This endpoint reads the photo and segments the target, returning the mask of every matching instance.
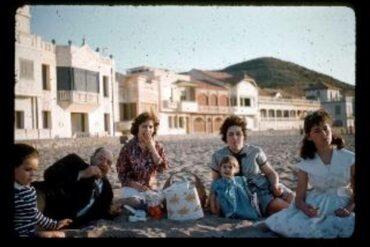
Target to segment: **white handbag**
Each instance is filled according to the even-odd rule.
[[[192,185],[187,180],[183,182],[176,182],[171,185],[163,190],[165,197],[166,201],[167,215],[168,219],[181,221],[198,219],[204,217],[203,211],[196,187]]]

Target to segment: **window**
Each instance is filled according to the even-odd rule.
[[[22,111],[16,111],[15,114],[15,119],[16,129],[24,129],[24,112]]]
[[[50,129],[51,127],[51,115],[50,111],[44,111],[42,112],[43,120],[43,129]]]
[[[184,128],[184,121],[183,117],[180,117],[179,120],[179,126],[180,128]]]
[[[105,113],[104,116],[104,131],[109,132],[110,120],[110,115],[109,113]]]
[[[136,117],[136,103],[120,103],[120,121],[127,121],[131,120]]]
[[[50,69],[49,65],[43,64],[42,65],[42,80],[43,90],[50,90]]]
[[[34,64],[32,60],[25,59],[21,59],[19,60],[20,68],[20,78],[25,79],[34,79]]]
[[[341,106],[340,105],[336,105],[335,108],[335,115],[340,115],[341,113]]]
[[[178,116],[175,116],[174,119],[174,127],[177,128],[178,128]]]
[[[108,80],[109,82],[108,76],[103,76],[103,96],[105,97],[109,97],[109,86],[108,82],[109,84]]]
[[[186,96],[186,91],[181,91],[180,101],[181,99],[181,101],[185,101],[187,99]]]
[[[172,121],[172,116],[169,116],[168,119],[169,124],[169,128],[173,128]]]
[[[237,106],[237,98],[233,97],[230,99],[231,106]]]
[[[247,106],[251,106],[251,103],[250,98],[240,98],[240,106],[245,106],[243,107]]]

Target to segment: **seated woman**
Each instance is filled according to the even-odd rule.
[[[220,132],[222,136],[222,140],[228,145],[218,150],[213,154],[210,166],[212,170],[212,177],[214,181],[220,177],[219,165],[223,157],[230,155],[234,156],[238,161],[240,168],[239,176],[245,176],[249,187],[252,193],[256,193],[261,214],[264,216],[280,211],[280,210],[288,207],[294,196],[294,193],[289,189],[279,182],[279,177],[275,170],[270,165],[263,150],[259,147],[248,144],[244,144],[246,137],[246,123],[238,116],[232,115],[224,120],[223,124],[220,128]]]
[[[265,221],[266,225],[273,231],[285,237],[306,238],[327,238],[350,237],[354,230],[355,220],[354,184],[355,162],[355,154],[344,148],[344,142],[342,138],[333,134],[331,128],[332,120],[327,112],[320,110],[306,116],[304,123],[304,129],[305,135],[303,140],[300,154],[303,159],[298,165],[298,178],[295,203],[292,203],[289,208],[281,211],[269,217]],[[308,182],[312,186],[312,190],[308,191]]]
[[[118,177],[122,185],[123,204],[129,205],[135,208],[140,208],[144,207],[146,202],[142,192],[156,188],[154,183],[157,171],[162,171],[168,168],[168,162],[163,147],[154,139],[159,125],[159,119],[152,113],[144,112],[135,118],[132,124],[131,132],[134,136],[127,144],[122,147],[116,164]]]
[[[210,208],[212,213],[218,215],[222,214],[224,216],[228,218],[255,220],[259,218],[260,214],[258,206],[253,198],[254,195],[250,191],[245,176],[234,176],[239,170],[238,162],[234,156],[229,155],[222,158],[219,169],[221,177],[213,181],[211,186],[210,203]]]

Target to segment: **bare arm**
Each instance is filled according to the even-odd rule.
[[[210,209],[212,213],[216,215],[220,215],[220,209],[219,205],[217,201],[217,199],[214,192],[211,192],[209,200],[210,202]]]
[[[354,199],[355,193],[355,176],[354,178],[355,171],[355,167],[354,163],[351,167],[351,180],[350,185],[353,192],[351,195],[351,198],[349,202],[346,207],[337,209],[335,212],[336,215],[340,217],[345,217],[350,215],[353,211],[355,207],[355,203]]]
[[[295,203],[297,208],[310,217],[316,217],[318,213],[318,209],[313,208],[311,205],[306,204],[305,200],[306,196],[308,181],[308,176],[306,172],[299,170],[297,174],[298,180],[297,184],[296,193]]]
[[[282,188],[279,185],[279,176],[277,173],[271,166],[267,161],[265,164],[260,167],[262,172],[266,175],[271,184],[271,188],[275,196],[280,196],[283,192]]]
[[[212,181],[216,180],[221,177],[219,173],[213,170],[212,171]]]
[[[260,167],[262,172],[266,175],[272,186],[280,184],[279,183],[279,177],[277,173],[271,166],[268,161],[265,164]]]

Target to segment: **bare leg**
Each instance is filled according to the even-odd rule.
[[[64,238],[66,237],[65,232],[61,231],[38,231],[40,232],[36,232],[36,236],[42,238]]]
[[[268,205],[267,209],[267,213],[270,215],[277,212],[281,210],[289,207],[289,203],[279,198],[274,198]]]

